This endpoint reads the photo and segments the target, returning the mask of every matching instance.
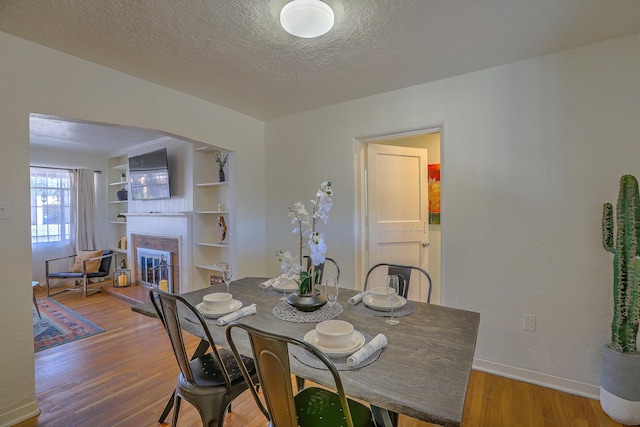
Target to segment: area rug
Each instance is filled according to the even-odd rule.
[[[50,298],[41,298],[37,300],[38,307],[42,318],[40,319],[35,308],[33,308],[34,332],[34,345],[35,353],[44,350],[84,338],[104,332],[105,331],[71,310]]]

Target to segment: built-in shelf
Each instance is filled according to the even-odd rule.
[[[199,152],[213,152],[218,151],[215,147],[207,146],[200,146],[202,147],[198,147],[194,148],[194,151]]]
[[[225,243],[215,243],[203,242],[199,242],[196,244],[200,246],[217,247],[229,247],[229,244]]]
[[[122,201],[118,200],[113,200],[109,202],[112,204],[117,204],[126,203],[129,201],[127,200]]]
[[[223,181],[225,182],[212,182],[196,183],[195,186],[198,187],[211,187],[228,185],[230,183],[227,181]]]
[[[187,215],[191,214],[191,212],[129,212],[124,214],[125,216],[130,217],[138,216],[139,217],[144,216],[167,217],[183,217]]]
[[[196,265],[196,268],[213,271],[220,272],[224,271],[223,270],[222,268],[215,264],[210,264],[212,265]]]
[[[117,182],[109,183],[110,186],[125,186],[129,183],[126,181],[119,181],[121,182]]]
[[[195,213],[200,214],[227,214],[230,212],[226,211],[212,210],[210,211],[198,211]]]
[[[126,221],[111,221],[111,224],[126,225]]]
[[[126,249],[116,248],[108,248],[111,250],[116,253],[128,254]]]

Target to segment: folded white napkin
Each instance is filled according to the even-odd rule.
[[[217,325],[223,326],[231,322],[241,318],[255,314],[257,312],[256,303],[251,305],[237,310],[236,311],[219,318],[216,321]]]
[[[350,367],[355,367],[366,360],[378,350],[386,346],[387,342],[385,335],[381,334],[376,335],[372,340],[357,351],[347,358],[347,365]]]
[[[269,279],[264,282],[260,283],[258,286],[263,289],[266,289],[272,286],[279,278],[271,278],[273,279]]]
[[[283,274],[278,277],[274,278],[273,278],[259,284],[258,286],[263,289],[266,289],[276,284],[283,286],[288,283],[289,279],[289,277],[285,274]]]
[[[355,305],[362,301],[363,298],[371,292],[369,291],[364,291],[360,293],[359,293],[354,296],[350,298],[349,297],[348,303],[351,305]]]

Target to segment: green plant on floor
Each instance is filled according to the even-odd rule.
[[[614,311],[612,326],[611,349],[623,353],[637,353],[637,345],[638,323],[640,319],[640,257],[640,198],[637,179],[631,175],[623,175],[620,180],[620,187],[616,211],[616,221],[614,230],[613,207],[611,203],[605,203],[603,207],[602,228],[603,247],[609,252],[613,253],[614,281],[613,285]]]

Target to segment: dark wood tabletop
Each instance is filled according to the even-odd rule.
[[[439,425],[460,427],[475,348],[480,317],[479,313],[413,301],[417,308],[413,314],[399,318],[400,323],[396,325],[385,324],[385,317],[375,317],[357,311],[346,301],[358,291],[341,288],[338,301],[345,309],[338,318],[352,323],[355,330],[374,336],[381,333],[387,337],[388,343],[374,363],[354,370],[339,371],[347,395],[369,402],[373,406]],[[296,323],[279,320],[272,313],[273,307],[279,303],[279,298],[282,294],[270,288],[261,290],[258,286],[265,278],[244,278],[231,283],[230,292],[246,306],[253,303],[257,304],[257,314],[240,319],[242,323],[288,336],[298,337],[315,328],[316,323]],[[327,371],[310,367],[292,358],[292,369],[297,376],[332,387],[333,382]],[[204,294],[227,291],[224,286],[216,286],[181,294],[194,306],[201,302]],[[208,321],[209,328],[218,345],[227,346],[224,327],[215,325],[215,321]],[[151,303],[133,305],[132,310],[148,316],[158,317]],[[185,330],[199,337],[204,336],[199,326],[185,322]],[[250,355],[249,343],[240,341],[239,350]]]

